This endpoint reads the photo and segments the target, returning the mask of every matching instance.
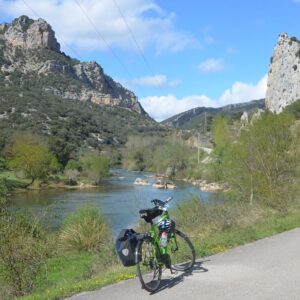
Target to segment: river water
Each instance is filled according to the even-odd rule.
[[[105,216],[112,230],[114,236],[123,228],[127,228],[131,227],[138,222],[139,218],[138,210],[151,207],[150,199],[165,199],[173,195],[173,199],[169,206],[172,208],[177,204],[194,196],[198,196],[203,201],[208,201],[215,194],[202,192],[191,184],[180,181],[176,181],[177,189],[171,190],[157,189],[151,186],[139,186],[132,184],[137,177],[147,180],[152,183],[156,180],[148,177],[152,173],[142,172],[135,172],[119,169],[112,171],[114,175],[104,181],[102,185],[95,189],[85,190],[66,190],[62,189],[35,191],[29,191],[13,194],[11,198],[13,208],[27,211],[36,215],[41,216],[50,227],[55,228],[59,226],[66,215],[85,205],[90,204],[99,208]]]

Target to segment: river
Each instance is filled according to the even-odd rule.
[[[95,189],[85,190],[73,190],[55,189],[36,191],[29,191],[13,194],[11,198],[13,208],[32,213],[38,216],[42,216],[46,223],[52,228],[58,228],[65,216],[84,205],[93,205],[99,208],[106,217],[114,236],[123,228],[127,228],[132,226],[138,222],[139,218],[138,211],[143,208],[151,208],[151,199],[157,198],[162,199],[172,196],[173,200],[170,204],[171,208],[176,206],[176,204],[195,196],[200,197],[202,201],[207,201],[215,194],[202,192],[197,188],[190,184],[182,181],[176,181],[177,189],[171,190],[157,189],[151,186],[139,186],[132,184],[138,176],[152,183],[156,180],[148,177],[152,173],[142,172],[134,172],[121,169],[116,170],[112,170],[113,176],[103,181],[102,185]]]

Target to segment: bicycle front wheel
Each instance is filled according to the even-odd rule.
[[[172,268],[175,270],[181,271],[185,271],[193,267],[193,266],[195,262],[195,251],[193,246],[190,240],[185,234],[180,231],[176,229],[175,229],[173,233],[171,235],[169,242],[169,250],[168,252],[170,256]]]
[[[155,256],[155,251],[152,238],[147,237],[139,241],[137,248],[137,273],[143,288],[150,292],[156,291],[159,287],[161,279],[161,272],[162,274],[161,266],[159,265]]]

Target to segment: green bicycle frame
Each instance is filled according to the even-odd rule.
[[[165,211],[161,216],[159,220],[154,225],[151,221],[150,234],[150,235],[153,240],[154,248],[155,258],[157,261],[157,263],[161,264],[163,263],[162,256],[166,255],[167,253],[168,245],[164,247],[163,248],[160,244],[160,239],[157,226],[158,223],[164,220],[170,220],[170,219],[168,211]],[[174,242],[176,246],[177,244],[175,235],[172,235],[169,242]]]

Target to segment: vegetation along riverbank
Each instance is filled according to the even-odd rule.
[[[200,153],[201,160],[198,165],[198,152],[192,147],[186,145],[182,138],[172,135],[163,143],[157,138],[137,138],[132,140],[141,139],[140,145],[144,145],[136,155],[138,146],[124,149],[124,164],[133,163],[143,163],[144,169],[160,172],[171,167],[177,172],[195,178],[207,178],[230,184],[231,189],[220,204],[218,200],[205,204],[197,199],[188,199],[172,211],[178,227],[189,234],[195,246],[198,257],[212,254],[245,243],[289,229],[299,226],[300,201],[299,196],[299,126],[292,113],[284,113],[277,115],[268,112],[263,114],[260,118],[235,134],[234,127],[226,118],[220,116],[215,119],[212,127],[213,151],[210,155]],[[45,293],[49,299],[57,299],[83,290],[99,288],[99,286],[123,279],[135,277],[135,270],[121,268],[116,257],[110,231],[105,219],[96,208],[84,207],[67,219],[58,231],[49,233],[36,217],[24,215],[7,209],[9,199],[6,195],[13,179],[1,178],[1,203],[0,278],[3,289],[1,295],[7,299],[17,296],[26,299],[43,299]],[[55,159],[47,149],[45,142],[36,141],[34,136],[25,136],[12,141],[5,149],[9,166],[16,167],[23,158],[20,151],[25,148],[27,153],[34,150],[47,160],[40,174],[39,167],[24,169],[28,177],[28,183],[34,182],[39,175],[52,176],[50,168],[57,166]],[[72,168],[82,168],[83,172],[92,159],[107,170],[109,165],[106,160],[92,154],[88,157],[80,155],[78,160],[71,160]],[[154,151],[147,150],[151,145],[155,145]],[[100,179],[99,174],[91,179],[96,180]],[[40,155],[31,155],[38,159]]]
[[[81,205],[81,199],[77,202],[79,209],[68,216],[58,228],[50,231],[46,211],[42,214],[26,213],[15,208],[10,201],[10,193],[17,190],[58,188],[79,189],[99,186],[115,166],[138,171],[151,171],[167,180],[180,179],[192,182],[204,190],[226,191],[222,197],[210,201],[188,196],[170,211],[178,227],[189,235],[195,247],[197,257],[202,257],[300,226],[300,127],[299,72],[300,41],[281,33],[270,62],[267,98],[238,104],[230,104],[218,108],[198,107],[174,116],[162,122],[157,122],[149,116],[140,103],[137,96],[107,75],[97,62],[82,62],[63,53],[51,27],[44,19],[33,20],[24,15],[8,23],[0,24],[0,282],[0,300],[21,299],[33,300],[60,299],[85,290],[97,289],[112,282],[135,277],[135,268],[122,268],[115,252],[111,229],[105,215],[97,207]],[[153,86],[152,78],[142,77],[131,81],[124,79],[129,85],[142,83]],[[169,87],[182,81],[159,75]],[[222,59],[217,59],[219,66],[212,68],[219,72],[226,67]],[[232,89],[232,94],[239,87],[244,85],[237,82]],[[136,224],[137,230],[144,230],[142,224]],[[146,10],[138,10],[147,18]],[[229,88],[221,99],[231,93]],[[170,25],[162,26],[172,29],[170,17]],[[181,37],[181,30],[174,35]],[[239,51],[230,48],[232,53]]]

